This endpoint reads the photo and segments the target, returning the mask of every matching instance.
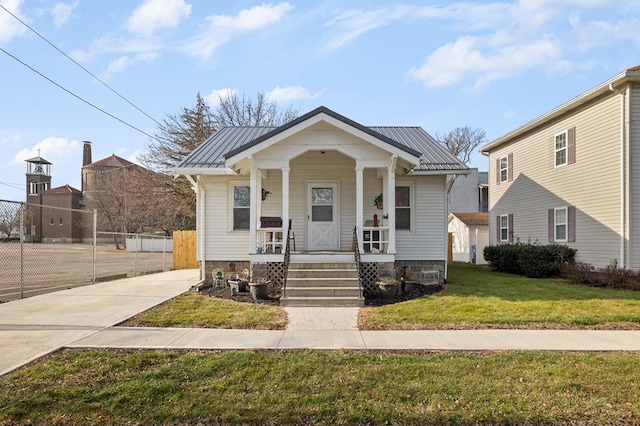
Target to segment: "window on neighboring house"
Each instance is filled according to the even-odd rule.
[[[507,215],[501,215],[497,216],[497,242],[513,242],[513,214],[509,214]]]
[[[575,149],[576,131],[574,126],[554,136],[554,156],[555,166],[557,167],[575,163]]]
[[[59,221],[59,225],[63,225],[63,218],[60,218]]]
[[[52,217],[50,220],[50,225],[54,225],[54,220]]]
[[[549,209],[549,242],[575,242],[575,206],[568,206],[553,209]]]
[[[509,152],[509,154],[501,157],[496,160],[496,183],[499,184],[505,182],[509,182],[513,180],[513,154]]]
[[[500,182],[506,182],[508,178],[508,157],[505,156],[500,158]]]
[[[555,136],[555,165],[559,166],[567,164],[567,132],[565,131]]]
[[[250,227],[250,186],[233,186],[233,230],[248,230]]]
[[[411,230],[411,186],[396,186],[395,190],[396,216],[396,229],[401,230]]]

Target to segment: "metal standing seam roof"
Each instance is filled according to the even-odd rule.
[[[226,127],[219,130],[197,148],[176,167],[177,170],[184,168],[194,169],[192,168],[212,169],[225,167],[225,155],[242,147],[247,144],[251,144],[257,139],[279,128],[270,126],[250,127]],[[465,170],[469,168],[463,164],[443,147],[421,127],[409,127],[375,126],[368,129],[403,146],[420,153],[420,163],[412,170],[429,171]]]

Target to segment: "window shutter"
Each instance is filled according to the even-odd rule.
[[[508,236],[509,242],[513,242],[514,241],[513,234],[513,214],[509,214],[508,217]]]
[[[554,229],[555,222],[554,213],[554,209],[549,209],[548,212],[548,238],[549,242],[553,242],[555,234]]]
[[[497,215],[496,218],[496,226],[497,230],[496,235],[496,241],[499,242],[501,241],[501,224],[500,215]]]
[[[507,162],[507,168],[508,180],[510,183],[513,179],[513,153],[509,153],[508,155]]]
[[[567,130],[567,163],[572,164],[576,162],[576,153],[575,148],[576,142],[576,129],[577,128],[573,127]]]
[[[567,232],[568,238],[568,242],[575,242],[575,206],[569,206],[567,209],[567,214],[568,228]]]
[[[496,185],[499,185],[500,183],[500,174],[501,176],[500,167],[500,158],[499,158],[497,159],[496,160]]]

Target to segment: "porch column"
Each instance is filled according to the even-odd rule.
[[[363,179],[363,173],[364,167],[356,161],[356,169],[355,167],[356,175],[356,223],[358,243],[358,251],[361,252],[363,251],[363,237],[364,215],[363,196],[364,198]]]
[[[388,253],[392,254],[396,254],[396,232],[395,225],[396,227],[395,208],[395,186],[396,178],[395,171],[397,159],[397,156],[393,155],[391,159],[390,163],[387,169],[387,194],[384,199],[384,206],[388,215],[389,233],[389,242]]]
[[[250,243],[249,254],[256,254],[257,238],[257,231],[258,223],[261,212],[261,191],[262,187],[261,183],[261,171],[255,167],[251,158],[250,159],[251,163],[250,172],[250,230]]]
[[[286,239],[288,234],[290,214],[289,213],[289,200],[290,186],[289,177],[290,167],[286,166],[281,168],[282,174],[282,216],[283,224],[282,222],[283,232],[283,243],[285,244],[285,248],[288,242]]]

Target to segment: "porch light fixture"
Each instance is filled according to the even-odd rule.
[[[321,154],[325,154],[325,150],[321,150],[320,152]]]

